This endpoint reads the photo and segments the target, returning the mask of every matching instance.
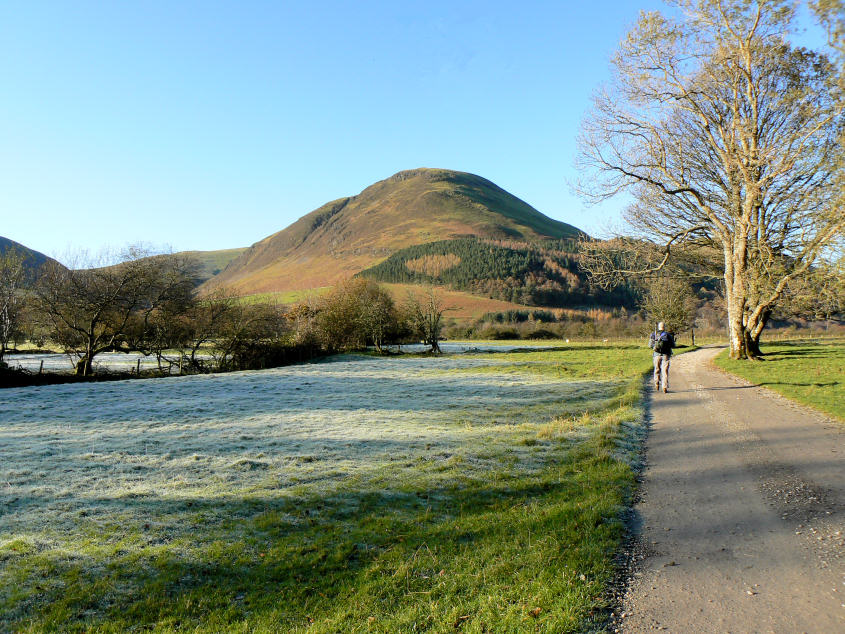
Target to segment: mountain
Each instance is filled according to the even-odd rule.
[[[36,251],[10,239],[0,236],[0,257],[8,251],[12,249],[24,256],[24,265],[29,269],[31,278],[34,277],[38,270],[47,262],[54,262],[56,261],[40,252]]]
[[[422,168],[400,172],[370,186],[357,195],[332,201],[306,215],[285,229],[258,242],[230,262],[221,273],[204,284],[203,290],[226,287],[242,294],[299,290],[328,286],[381,262],[399,249],[442,240],[475,237],[497,240],[538,241],[577,238],[584,234],[575,227],[549,218],[518,198],[480,176],[450,170]]]

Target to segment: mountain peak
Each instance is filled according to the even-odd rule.
[[[575,227],[549,218],[488,180],[470,173],[442,169],[422,167],[399,172],[366,188],[357,195],[332,201],[304,216],[285,229],[256,243],[207,284],[212,287],[226,286],[244,294],[261,292],[299,290],[331,285],[379,262],[398,250],[412,245],[459,237],[474,236],[493,239],[515,239],[529,241],[578,237],[582,232]]]

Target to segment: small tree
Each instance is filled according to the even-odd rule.
[[[360,307],[360,325],[367,338],[376,348],[378,352],[382,352],[383,346],[396,340],[400,330],[400,318],[394,302],[390,294],[374,282],[368,282],[361,290],[359,297]]]
[[[329,293],[318,301],[313,317],[318,335],[324,348],[328,350],[338,349],[345,350],[361,349],[371,342],[380,351],[385,343],[393,339],[398,329],[398,315],[393,301],[389,294],[373,281],[365,278],[353,278],[339,284]]]
[[[219,288],[209,295],[201,298],[194,297],[184,310],[172,312],[166,307],[155,314],[151,322],[152,328],[147,340],[151,351],[159,360],[160,368],[162,359],[170,365],[178,365],[180,369],[192,372],[208,372],[214,370],[220,359],[213,356],[210,363],[200,356],[201,349],[208,344],[210,349],[215,349],[217,340],[223,336],[227,329],[231,332],[231,323],[238,320],[232,313],[238,312],[239,300],[225,289]],[[221,358],[225,362],[225,354]]]
[[[659,322],[664,322],[667,330],[677,333],[693,328],[696,305],[695,296],[686,280],[674,277],[660,276],[647,281],[641,305],[645,312],[652,327]]]
[[[247,369],[236,364],[236,358],[240,356],[244,360],[249,357],[248,350],[278,341],[286,329],[286,323],[280,310],[273,304],[246,304],[242,301],[236,301],[230,306],[223,319],[218,322],[214,344],[210,352],[217,370]]]
[[[327,350],[353,350],[360,349],[366,346],[366,336],[360,320],[362,308],[359,296],[363,285],[368,283],[368,280],[352,278],[337,285],[318,302],[315,321],[319,338],[323,348]]]
[[[17,336],[20,330],[23,310],[23,304],[22,287],[26,278],[25,256],[12,247],[0,254],[0,363],[3,362],[9,342]]]
[[[409,291],[405,304],[404,310],[408,326],[412,333],[421,338],[422,342],[430,347],[430,353],[441,354],[439,343],[443,326],[443,313],[450,309],[445,307],[441,298],[433,287],[429,287],[421,297]]]

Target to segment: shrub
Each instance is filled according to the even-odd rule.
[[[538,328],[526,334],[526,339],[557,339],[558,337],[555,333],[550,330],[542,328]]]

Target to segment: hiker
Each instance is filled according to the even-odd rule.
[[[649,347],[653,349],[654,379],[655,390],[659,391],[662,381],[662,389],[664,393],[668,393],[670,359],[672,354],[672,350],[675,346],[674,336],[670,332],[666,332],[664,322],[659,322],[656,330],[649,336]]]

